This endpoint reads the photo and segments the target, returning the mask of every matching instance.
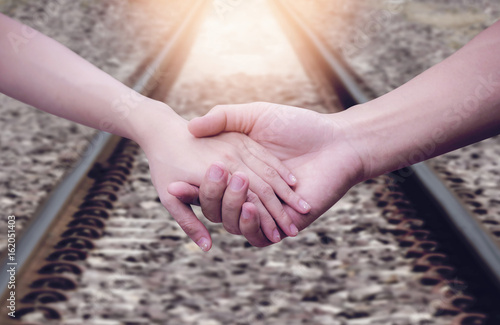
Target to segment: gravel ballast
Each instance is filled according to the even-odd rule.
[[[434,317],[435,307],[443,298],[440,293],[419,284],[419,276],[411,271],[411,259],[405,258],[405,251],[391,234],[380,231],[387,223],[373,198],[377,182],[367,182],[357,185],[327,213],[296,237],[284,239],[281,243],[263,249],[251,247],[242,237],[228,234],[221,225],[206,223],[214,242],[211,252],[204,253],[187,237],[158,201],[156,192],[151,185],[146,157],[141,152],[128,182],[119,195],[104,235],[84,264],[86,270],[78,281],[80,287],[62,307],[68,324],[76,324],[85,319],[86,324],[242,324],[326,324],[330,325],[395,324],[449,324],[450,317]],[[199,38],[177,83],[165,101],[186,118],[203,114],[216,104],[268,101],[325,111],[316,86],[306,76],[297,59],[276,51],[281,60],[295,63],[286,69],[257,72],[256,68],[240,67],[232,71],[226,64],[223,73],[212,75],[211,65],[195,64],[197,47],[203,55],[203,39]],[[280,45],[285,35],[277,36],[270,30],[260,35],[258,45],[266,49],[266,39]],[[269,9],[260,3],[255,9],[264,21]],[[232,13],[249,8],[243,5]],[[197,216],[203,220],[200,210],[196,209]]]
[[[0,12],[25,24],[57,40],[84,58],[122,82],[127,82],[138,66],[157,50],[158,42],[165,38],[182,16],[180,13],[187,9],[188,1],[177,0],[160,3],[151,0],[129,1],[102,1],[80,0],[74,1],[48,0],[43,1],[0,1]],[[0,163],[0,252],[5,248],[7,219],[9,215],[16,215],[16,231],[18,236],[48,194],[65,174],[80,158],[96,134],[96,130],[65,120],[37,110],[4,95],[0,94],[0,105],[2,112],[0,119],[0,146],[1,150]]]
[[[319,219],[295,238],[284,239],[281,243],[265,248],[252,248],[242,237],[228,234],[221,225],[206,223],[214,242],[212,250],[205,254],[186,236],[158,200],[150,178],[147,158],[140,152],[131,175],[120,192],[102,238],[96,241],[96,247],[82,264],[85,270],[77,279],[79,289],[68,293],[69,301],[57,306],[63,312],[66,324],[110,325],[117,324],[191,324],[195,325],[249,324],[408,325],[450,325],[450,316],[434,317],[435,307],[444,300],[443,293],[420,284],[418,274],[412,272],[411,259],[405,258],[406,251],[391,234],[380,231],[389,225],[372,197],[380,179],[359,184]],[[208,54],[200,37],[177,83],[164,101],[187,119],[206,113],[213,105],[257,101],[268,101],[326,112],[316,84],[308,79],[292,51],[286,56],[284,35],[275,34],[270,27],[254,44],[263,52],[275,54],[274,60],[286,62],[287,68],[282,70],[279,62],[263,63],[258,61],[258,52],[253,52],[248,64],[241,64],[241,54],[249,50],[250,44],[241,41],[234,46],[225,38],[227,52],[236,54],[236,70],[232,70],[230,57],[225,57],[223,68],[194,64],[197,54]],[[265,22],[270,13],[261,0],[249,1],[241,2],[219,19],[236,19],[252,12]],[[40,200],[40,190],[32,186],[32,179],[26,179],[11,203],[5,205],[6,211],[13,211],[25,201],[26,189],[31,188],[36,199]],[[45,171],[55,169],[50,165],[45,169],[36,172],[36,179],[46,179]],[[38,115],[50,117],[31,108],[24,108],[25,112],[35,112],[32,119],[38,123]],[[18,157],[27,157],[26,168],[33,168],[32,156],[20,152]],[[59,161],[58,151],[51,151],[53,158],[50,162]],[[75,132],[75,139],[87,129],[77,126],[83,130]],[[221,55],[215,45],[213,56]],[[14,162],[12,157],[11,169],[19,168]],[[55,182],[48,180],[47,187],[51,188]],[[131,1],[128,6],[145,2]],[[30,320],[37,321],[37,315],[31,315]],[[363,12],[355,1],[361,18]],[[197,215],[203,220],[200,210],[196,209]],[[274,69],[258,69],[267,65]],[[47,139],[51,150],[55,145]],[[131,68],[124,77],[135,70]],[[32,210],[38,202],[32,202]]]

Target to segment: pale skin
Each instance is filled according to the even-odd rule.
[[[57,42],[18,22],[0,14],[0,92],[47,112],[94,128],[110,132],[133,140],[141,146],[149,161],[152,180],[161,201],[189,237],[205,251],[209,250],[212,244],[211,237],[203,223],[197,219],[190,206],[168,193],[166,185],[179,180],[199,187],[209,164],[217,160],[222,168],[212,167],[208,174],[210,180],[227,179],[229,174],[233,174],[231,186],[244,187],[261,213],[263,230],[267,238],[276,243],[281,239],[278,228],[285,232],[281,235],[294,236],[299,232],[282,205],[280,199],[292,206],[300,213],[309,213],[310,206],[289,187],[298,182],[287,167],[260,145],[243,134],[225,134],[205,139],[197,139],[189,133],[186,120],[177,115],[168,105],[142,96],[97,68]],[[226,227],[231,233],[240,234],[239,227]],[[238,175],[243,175],[238,185]],[[222,221],[214,217],[213,222]]]
[[[286,210],[300,230],[305,228],[341,198],[349,188],[361,181],[434,157],[500,133],[500,21],[477,36],[465,46],[450,57],[398,88],[374,100],[336,114],[322,114],[299,108],[267,103],[258,103],[239,105],[217,106],[205,116],[191,121],[188,127],[193,135],[200,137],[235,131],[244,133],[265,147],[288,167],[299,181],[294,190],[312,205],[312,210],[305,216],[297,213],[284,204]],[[168,189],[172,195],[192,200],[199,196],[205,210],[220,211],[224,224],[239,225],[243,235],[255,246],[266,246],[272,244],[262,232],[259,226],[259,210],[250,202],[243,203],[245,196],[244,189],[238,192],[230,191],[223,182],[218,183],[205,179],[200,188],[213,187],[221,199],[214,200],[204,197],[205,192],[183,182],[171,183]]]

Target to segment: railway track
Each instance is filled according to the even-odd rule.
[[[413,208],[411,202],[416,201],[422,206],[428,206],[420,211],[432,218],[439,218],[443,220],[437,231],[442,233],[446,228],[455,232],[453,238],[446,236],[441,240],[451,240],[458,245],[450,250],[451,255],[459,247],[470,256],[461,257],[468,262],[476,264],[473,277],[467,276],[472,282],[480,280],[485,287],[477,293],[484,300],[493,299],[483,307],[495,314],[491,324],[500,322],[500,317],[495,309],[500,305],[500,238],[494,226],[489,229],[485,228],[483,219],[470,210],[478,207],[470,200],[475,196],[459,186],[457,192],[448,186],[439,174],[444,174],[447,181],[454,178],[453,172],[445,170],[433,170],[423,161],[404,170],[393,171],[386,180],[386,186],[375,195],[379,204],[387,209],[384,213],[395,227],[387,230],[398,236],[403,246],[410,246],[409,256],[419,258],[413,268],[418,272],[426,272],[421,279],[423,283],[445,286],[456,271],[445,265],[446,254],[436,255],[438,243],[429,240],[430,234],[420,232],[425,223],[417,210]],[[310,29],[297,11],[287,2],[280,0],[273,0],[286,29],[292,29],[291,34],[303,36],[296,48],[303,52],[304,60],[309,61],[311,54],[325,75],[339,94],[343,106],[346,110],[351,106],[366,102],[370,99],[363,88],[359,84],[359,80],[341,57],[332,53],[322,40]],[[438,312],[457,314],[456,324],[472,324],[481,323],[486,319],[486,315],[468,313],[474,300],[472,297],[464,297],[461,292],[453,294],[453,282],[451,282],[450,300],[443,303],[442,308]],[[485,290],[490,285],[495,287],[492,291]],[[440,260],[436,262],[429,261],[434,258]],[[483,282],[482,275],[487,280]],[[467,285],[460,283],[462,287]]]
[[[101,131],[96,136],[89,147],[75,167],[55,189],[43,205],[38,210],[34,218],[15,245],[14,255],[5,254],[2,260],[2,275],[0,285],[3,291],[2,299],[11,302],[13,297],[17,302],[15,311],[16,319],[3,312],[0,318],[3,325],[31,314],[41,313],[46,320],[61,320],[61,312],[45,305],[69,300],[64,291],[73,290],[78,287],[74,279],[84,271],[76,262],[86,260],[88,251],[94,248],[94,241],[103,236],[103,231],[117,194],[132,169],[138,146],[129,140]],[[153,98],[158,98],[164,96],[179,72],[195,33],[199,21],[207,7],[206,3],[194,0],[184,20],[170,37],[169,42],[154,55],[143,63],[130,79],[134,80],[133,90]]]
[[[253,252],[249,254],[247,244],[233,254],[229,247],[242,245],[240,240],[235,246],[222,241],[213,246],[222,248],[211,258],[186,260],[189,253],[179,253],[190,248],[177,233],[171,231],[160,236],[159,242],[141,236],[155,236],[156,217],[142,220],[137,217],[117,219],[116,207],[122,210],[128,206],[120,195],[133,191],[137,177],[133,172],[144,174],[134,161],[145,162],[134,143],[105,135],[100,135],[94,147],[97,153],[85,155],[86,161],[81,162],[73,184],[56,192],[59,208],[55,208],[53,200],[46,203],[51,215],[41,227],[37,218],[19,243],[27,252],[17,254],[19,271],[17,278],[17,312],[26,325],[30,322],[41,324],[57,323],[75,308],[74,298],[83,300],[86,296],[75,293],[84,273],[93,271],[93,266],[110,277],[109,286],[103,278],[98,282],[102,291],[112,291],[116,282],[125,283],[129,291],[121,289],[128,297],[101,297],[103,302],[113,304],[113,298],[125,306],[152,304],[155,299],[127,300],[141,291],[134,279],[141,270],[160,288],[162,281],[170,283],[171,298],[163,291],[158,294],[169,309],[176,310],[176,301],[185,303],[190,309],[182,309],[170,315],[172,324],[183,323],[176,318],[179,312],[190,313],[201,310],[203,304],[177,292],[179,284],[159,275],[157,268],[148,271],[137,261],[161,265],[156,254],[145,255],[144,251],[165,250],[167,262],[205,269],[197,276],[206,276],[213,284],[192,280],[206,291],[218,292],[218,287],[228,286],[224,273],[211,265],[233,259],[227,268],[235,276],[254,271],[248,260],[253,257],[278,280],[263,280],[274,292],[263,291],[253,303],[261,307],[248,310],[236,304],[245,296],[240,290],[252,290],[247,287],[226,290],[221,296],[238,297],[225,315],[219,315],[218,323],[237,324],[280,323],[267,308],[285,303],[319,303],[311,310],[304,306],[302,313],[332,314],[350,324],[403,324],[406,320],[388,320],[372,311],[350,306],[340,310],[335,310],[335,293],[340,290],[334,279],[351,276],[338,270],[337,260],[348,261],[364,254],[377,254],[376,250],[396,249],[391,244],[396,242],[404,258],[397,261],[410,266],[427,295],[439,296],[433,310],[434,316],[454,325],[498,323],[498,289],[490,283],[498,284],[498,249],[493,238],[486,232],[479,232],[482,227],[426,165],[415,166],[403,182],[397,173],[366,182],[356,191],[370,193],[367,201],[362,195],[352,194],[347,199],[364,205],[371,214],[380,214],[386,222],[381,226],[368,220],[349,226],[349,214],[353,212],[344,206],[335,211],[349,231],[336,233],[327,224],[311,225],[312,232],[302,234],[304,238],[279,244],[294,250],[302,244],[316,248],[312,256],[291,255],[301,262],[287,272]],[[348,67],[329,51],[285,1],[272,0],[276,13],[289,35],[311,78],[321,85],[318,90],[327,109],[345,108],[369,99]],[[134,89],[147,91],[150,96],[162,99],[172,86],[190,44],[178,40],[191,38],[197,28],[191,23],[199,21],[207,3],[199,2],[171,41],[138,79]],[[111,324],[161,324],[167,322],[166,313],[143,307],[148,311],[130,318],[114,321],[131,310],[114,307],[105,314]],[[372,251],[363,246],[358,249],[335,249],[332,243],[354,243],[353,239],[368,230],[376,235],[382,245]],[[349,292],[349,300],[368,305],[384,292],[366,292],[358,288]],[[289,309],[291,319],[287,322],[319,324],[324,320],[308,315],[309,323]],[[302,281],[314,283],[321,288],[297,289],[293,285]],[[96,321],[87,313],[79,321],[91,324],[106,324],[105,320]],[[316,275],[314,265],[337,270],[330,275],[325,269],[322,276]],[[123,263],[131,269],[117,277],[111,277]],[[162,209],[158,202],[148,201],[142,208]],[[293,287],[289,290],[300,295],[298,300],[282,288],[285,284]],[[378,272],[395,274],[394,268],[385,270],[381,265]],[[163,73],[164,69],[173,65],[178,69]],[[2,314],[2,324],[13,321]],[[266,251],[273,256],[277,254],[274,247]],[[124,260],[116,265],[115,256],[119,256]],[[363,272],[352,266],[349,272]],[[9,278],[3,278],[2,287],[6,286]],[[237,277],[232,286],[241,286]],[[65,192],[67,198],[61,199],[60,192]],[[85,285],[83,290],[89,290],[90,285]],[[212,321],[203,318],[200,323]],[[115,223],[125,223],[122,228]],[[447,231],[454,226],[454,232]],[[128,239],[130,244],[122,244]]]

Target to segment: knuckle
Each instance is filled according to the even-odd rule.
[[[247,239],[250,244],[255,247],[261,248],[266,247],[272,244],[273,243],[266,239],[257,240]]]
[[[232,162],[233,159],[232,152],[225,151],[222,157],[224,162],[226,162],[226,166],[227,164],[229,168],[229,166]]]
[[[287,214],[283,208],[280,208],[280,211],[279,211],[276,219],[282,221],[286,220],[288,219],[288,215]]]
[[[222,156],[223,160],[226,164],[228,171],[232,171],[237,170],[237,169],[239,166],[239,162],[236,158],[238,154],[238,151],[236,150],[232,150],[232,149],[224,152]]]
[[[205,187],[204,187],[202,191],[200,191],[200,201],[203,202],[212,202],[218,199],[219,197],[219,195],[215,189],[209,186]]]
[[[286,201],[290,201],[295,197],[295,193],[291,188],[287,186],[284,190],[284,195],[283,199]]]
[[[198,231],[198,226],[196,222],[189,220],[182,220],[178,222],[180,226],[187,235],[190,236],[194,234]]]
[[[274,179],[278,177],[278,173],[275,169],[270,166],[266,166],[265,169],[265,174],[268,179]]]
[[[267,152],[267,150],[261,145],[249,139],[248,141],[248,145],[250,152],[256,156],[264,156]]]
[[[241,209],[241,203],[234,200],[229,200],[223,203],[226,210],[229,211],[233,212],[238,211]]]
[[[269,197],[274,196],[274,192],[273,188],[269,185],[268,184],[264,184],[260,186],[260,192],[263,197]]]
[[[266,151],[262,146],[258,144],[253,140],[249,138],[243,138],[242,144],[243,144],[245,151],[248,151],[248,158],[252,159],[256,159],[256,157],[261,157],[265,156],[266,152]]]
[[[260,147],[256,146],[248,146],[248,149],[250,153],[252,158],[261,157],[265,156],[265,152],[266,153],[264,149]]]
[[[270,156],[267,158],[271,159],[274,159],[274,156],[270,155],[270,153],[264,147],[260,146],[256,146],[255,148],[257,155],[262,157],[265,156]]]
[[[237,227],[231,226],[224,224],[224,228],[227,229],[225,230],[231,234],[236,235],[241,235],[241,232]]]
[[[246,200],[248,202],[255,204],[259,202],[260,202],[260,201],[257,195],[254,193],[249,192],[247,195]]]
[[[216,213],[218,212],[214,209],[205,207],[202,206],[202,212],[205,217],[212,222],[216,223],[220,223],[221,221],[220,213]]]
[[[241,137],[240,133],[236,135],[241,139],[236,144],[235,142],[235,147],[237,148],[239,152],[241,152],[245,153],[246,151],[250,151],[248,144],[249,144],[250,140],[247,138]]]
[[[289,216],[283,208],[282,208],[280,213],[282,218],[285,220],[290,221],[290,217]]]
[[[210,192],[206,192],[208,193],[203,193],[200,197],[200,202],[207,204],[205,203],[209,202],[214,202],[216,199],[217,198],[215,194]]]

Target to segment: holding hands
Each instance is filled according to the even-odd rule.
[[[187,122],[166,105],[138,94],[55,41],[28,28],[35,37],[18,49],[13,47],[9,35],[19,35],[28,27],[0,13],[0,92],[47,112],[98,129],[110,124],[106,130],[135,141],[143,148],[149,160],[152,179],[161,201],[187,234],[206,252],[212,243],[207,229],[195,216],[189,205],[199,202],[206,217],[213,222],[221,222],[230,233],[244,235],[254,246],[265,246],[279,241],[284,236],[295,236],[340,199],[350,187],[361,181],[447,152],[499,133],[500,117],[500,37],[500,22],[495,23],[450,57],[398,88],[374,100],[339,113],[323,114],[299,108],[267,103],[219,106],[212,109],[206,116]]]
[[[322,114],[300,108],[268,103],[254,103],[238,105],[217,106],[204,117],[193,119],[189,124],[189,129],[194,136],[201,137],[213,136],[219,134],[223,135],[227,132],[243,132],[282,162],[297,178],[297,183],[293,188],[296,194],[311,204],[311,210],[305,214],[285,201],[282,208],[291,218],[293,224],[301,230],[310,224],[341,198],[350,187],[362,180],[364,174],[363,165],[363,158],[356,150],[354,139],[349,139],[350,124],[343,117],[343,113],[331,114]],[[265,208],[254,201],[252,196],[248,196],[248,202],[243,204],[246,195],[244,191],[236,193],[223,182],[214,182],[206,176],[199,190],[186,183],[174,183],[169,186],[169,192],[174,196],[182,198],[185,203],[194,202],[198,196],[204,211],[215,211],[221,215],[220,219],[226,228],[233,229],[236,225],[240,225],[240,232],[255,246],[266,246],[276,242],[259,228],[266,229],[263,219],[267,214]],[[242,175],[236,174],[231,179]],[[288,235],[285,229],[281,229]]]
[[[280,240],[278,227],[288,236],[296,235],[298,230],[278,198],[300,213],[307,213],[311,209],[290,187],[297,181],[288,168],[260,145],[243,134],[224,134],[204,139],[195,139],[187,130],[187,121],[180,117],[167,105],[139,94],[92,65],[62,45],[44,35],[38,33],[0,13],[0,92],[55,115],[98,129],[102,129],[133,140],[140,144],[149,159],[152,179],[162,202],[189,236],[205,250],[210,249],[211,241],[208,231],[194,215],[189,206],[168,193],[166,185],[179,180],[200,187],[205,171],[213,161],[224,162],[225,169],[214,167],[208,175],[211,181],[223,180],[230,173],[240,171],[246,174],[233,178],[233,188],[247,187],[255,205],[263,212],[261,216],[262,228],[266,236],[275,242]],[[11,43],[11,35],[20,35],[24,30],[29,30],[37,36],[19,48],[13,47]],[[226,228],[233,233],[239,233],[239,225],[226,223]],[[214,221],[220,221],[220,216],[209,211],[207,215]],[[203,200],[213,198],[208,187],[208,191]]]
[[[422,161],[498,134],[500,130],[500,64],[498,58],[500,51],[500,22],[496,22],[451,56],[398,88],[376,99],[335,114],[322,114],[298,108],[266,103],[258,103],[241,105],[217,106],[206,116],[194,119],[188,125],[190,132],[197,137],[213,136],[225,132],[240,132],[247,135],[279,159],[297,178],[294,192],[310,204],[312,209],[305,215],[286,200],[283,205],[284,210],[299,229],[305,228],[342,197],[350,187],[361,181]],[[242,205],[244,198],[242,193],[237,194],[205,177],[200,188],[212,188],[212,192],[198,191],[187,183],[174,183],[168,188],[171,194],[191,202],[199,196],[201,204],[213,211],[220,211],[222,221],[226,227],[239,225],[241,233],[254,245],[262,247],[273,243],[259,229],[265,211],[253,202],[252,196]],[[223,198],[214,201],[212,197]]]
[[[248,188],[248,197],[259,212],[262,231],[273,242],[279,242],[281,237],[278,228],[287,236],[295,236],[298,232],[297,226],[291,217],[290,213],[304,214],[310,212],[310,207],[290,186],[295,185],[296,180],[289,168],[272,154],[265,147],[241,133],[224,133],[207,138],[197,139],[189,133],[187,121],[176,115],[169,107],[162,103],[156,102],[148,107],[147,119],[140,119],[140,136],[135,139],[144,150],[149,161],[152,179],[161,201],[188,236],[204,250],[210,250],[211,240],[207,229],[197,218],[189,206],[195,199],[199,189],[193,185],[177,187],[184,190],[179,193],[172,195],[167,189],[168,184],[179,181],[199,186],[202,194],[200,198],[206,218],[214,222],[221,222],[223,215],[240,213],[240,207],[245,201]],[[227,187],[228,174],[232,174],[223,211],[214,209],[210,202],[222,200],[221,189]],[[224,219],[224,226],[231,234],[242,234],[237,219]],[[246,193],[243,201],[234,201],[237,197],[233,193]],[[214,160],[220,162],[210,167],[204,178],[203,174]],[[282,205],[278,197],[287,205]],[[165,121],[169,121],[167,127]]]

